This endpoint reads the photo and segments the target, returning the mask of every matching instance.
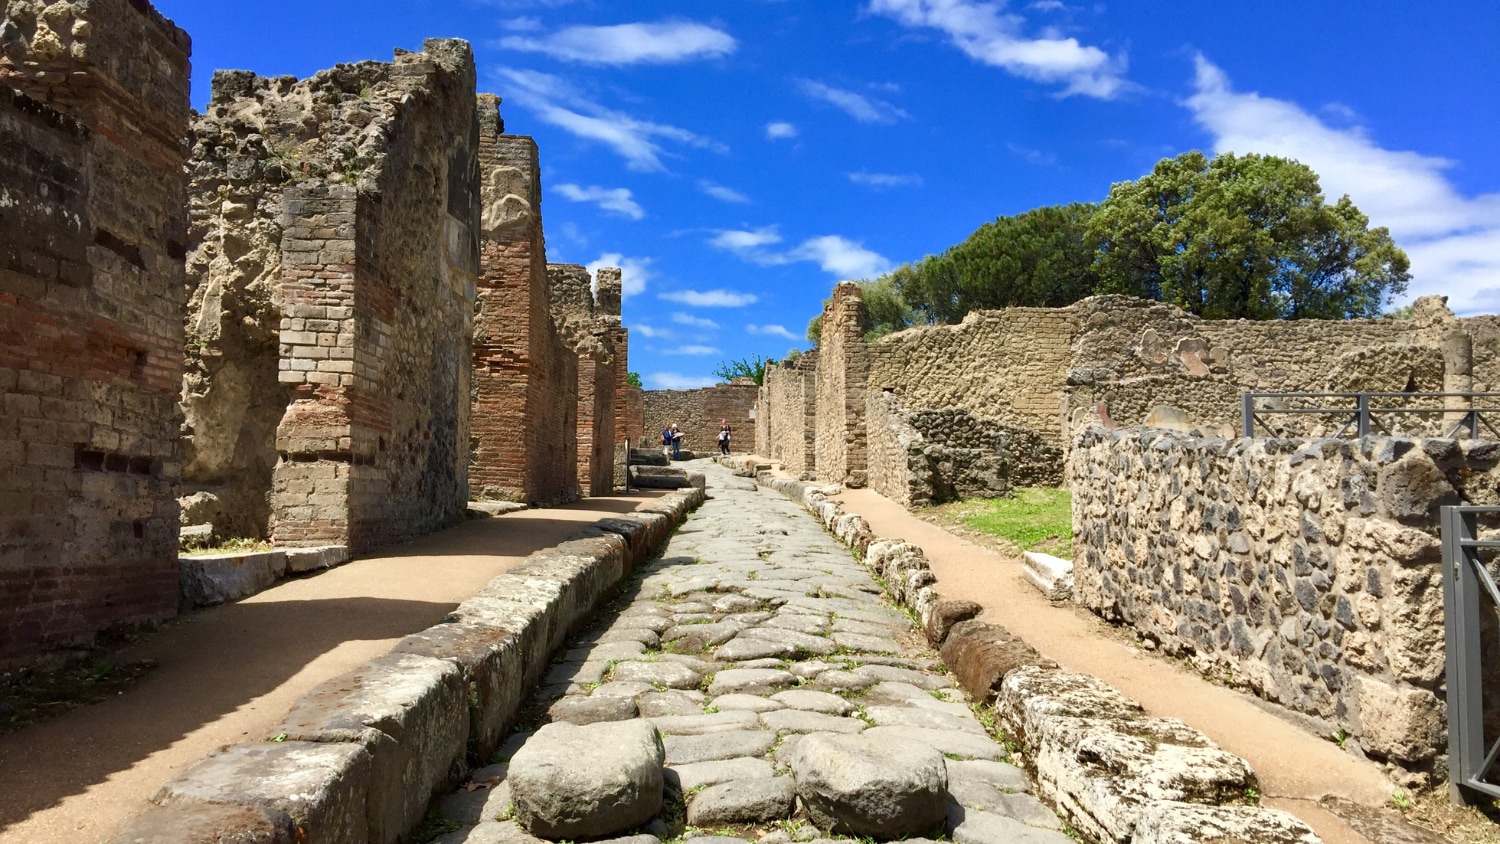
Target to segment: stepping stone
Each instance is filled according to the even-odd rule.
[[[759,716],[755,712],[730,710],[712,714],[704,714],[664,716],[649,719],[662,735],[698,735],[718,732],[752,730],[760,728]]]
[[[915,706],[866,706],[865,715],[878,726],[905,726],[947,730],[959,730],[971,732],[988,737],[982,724],[968,712],[958,715]]]
[[[622,721],[635,718],[639,715],[636,702],[632,698],[616,696],[568,696],[551,705],[546,712],[549,721],[571,723],[579,726],[593,723]]]
[[[1005,749],[987,736],[966,731],[933,729],[902,726],[878,726],[869,729],[866,734],[874,739],[906,740],[927,745],[944,755],[975,759],[1002,760],[1008,757]]]
[[[741,710],[759,713],[773,711],[785,708],[785,705],[771,698],[765,698],[747,694],[732,693],[712,699],[711,705],[722,711]]]
[[[761,713],[760,719],[768,729],[781,733],[832,733],[853,734],[862,732],[869,727],[867,723],[859,719],[832,716],[814,712],[790,709]]]
[[[831,693],[799,689],[795,689],[777,693],[771,696],[770,700],[783,704],[789,708],[838,716],[849,715],[856,710],[856,706],[845,699]]]
[[[687,808],[687,824],[701,827],[734,824],[753,824],[766,823],[789,818],[794,810],[796,793],[790,777],[772,777],[732,781],[708,787],[693,797]]]
[[[598,838],[637,827],[654,817],[662,807],[664,750],[661,737],[648,722],[636,720],[583,726],[555,722],[541,727],[510,760],[507,776],[518,824],[536,836],[553,839]]]
[[[929,690],[951,687],[952,683],[948,677],[941,675],[930,675],[911,669],[892,666],[872,664],[863,664],[854,669],[854,673],[872,678],[878,681],[892,681],[905,683]]]
[[[1061,832],[1028,826],[1014,819],[983,811],[967,810],[956,804],[952,804],[946,822],[949,837],[956,844],[1076,844],[1073,839]]]
[[[774,669],[729,669],[716,673],[707,691],[709,695],[714,696],[738,692],[754,694],[770,694],[796,684],[796,678],[787,671]]]
[[[640,716],[648,718],[677,715],[693,715],[702,714],[702,702],[707,697],[695,691],[669,690],[662,692],[652,692],[640,695],[636,700]]]
[[[947,814],[947,779],[944,758],[931,747],[897,739],[872,739],[868,735],[848,736],[810,735],[798,741],[790,762],[798,793],[813,822],[822,830],[836,834],[877,837],[882,841],[935,832],[942,828]]]
[[[675,766],[701,762],[747,757],[763,756],[776,742],[776,733],[768,730],[724,732],[692,736],[668,736],[663,740],[667,764]]]
[[[627,661],[616,664],[611,678],[612,682],[635,682],[644,683],[652,687],[659,686],[672,689],[694,689],[702,682],[702,674],[685,665],[666,661],[650,662]]]
[[[773,764],[763,758],[740,758],[676,765],[669,768],[677,777],[680,790],[685,794],[696,788],[717,785],[725,782],[773,777],[775,772]]]
[[[1013,765],[1003,762],[987,760],[956,760],[948,759],[947,763],[950,791],[952,791],[956,782],[974,782],[988,785],[1002,792],[1029,792],[1031,788],[1030,780],[1022,770]]]

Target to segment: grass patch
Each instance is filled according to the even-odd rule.
[[[206,547],[192,548],[181,552],[181,556],[196,557],[215,555],[268,552],[276,549],[271,543],[263,540],[247,538],[237,538],[221,539],[215,536],[216,543]]]
[[[1005,538],[1022,550],[1037,550],[1067,559],[1072,558],[1072,535],[1071,494],[1065,489],[1034,487],[1014,489],[1014,498],[973,500],[966,503],[962,523],[970,529]]]

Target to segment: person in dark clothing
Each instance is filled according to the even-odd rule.
[[[727,422],[727,418],[721,421],[721,427],[718,433],[718,441],[721,455],[730,455],[731,426]]]
[[[663,429],[661,434],[664,456],[669,459],[673,456],[674,440],[673,436],[675,425],[670,425]]]

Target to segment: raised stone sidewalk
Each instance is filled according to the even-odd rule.
[[[554,664],[531,708],[533,732],[518,732],[502,747],[492,766],[473,772],[470,784],[440,803],[441,817],[461,828],[436,839],[443,844],[571,839],[627,838],[634,844],[686,837],[708,844],[750,839],[769,844],[847,835],[883,839],[946,836],[961,844],[1071,842],[1055,812],[1031,795],[1031,783],[975,714],[907,615],[889,602],[868,570],[793,501],[711,464],[705,467],[711,498],[624,590],[617,606]],[[650,727],[628,731],[620,721]]]

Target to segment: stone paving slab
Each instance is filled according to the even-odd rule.
[[[677,532],[658,559],[641,565],[610,613],[572,640],[532,706],[532,729],[554,719],[580,724],[634,717],[656,728],[664,749],[665,804],[660,815],[644,826],[607,833],[642,844],[683,837],[699,844],[830,840],[809,821],[790,762],[797,744],[811,736],[861,736],[928,748],[948,765],[947,816],[926,833],[974,844],[1068,841],[1054,812],[1031,796],[1032,784],[981,724],[908,615],[887,600],[867,568],[807,513],[780,494],[736,480],[721,466],[704,464],[710,498]],[[464,828],[438,839],[444,842],[536,842],[503,805],[508,774],[501,764],[483,799],[457,795],[438,805],[443,816]],[[501,752],[512,753],[530,737],[522,731]]]

